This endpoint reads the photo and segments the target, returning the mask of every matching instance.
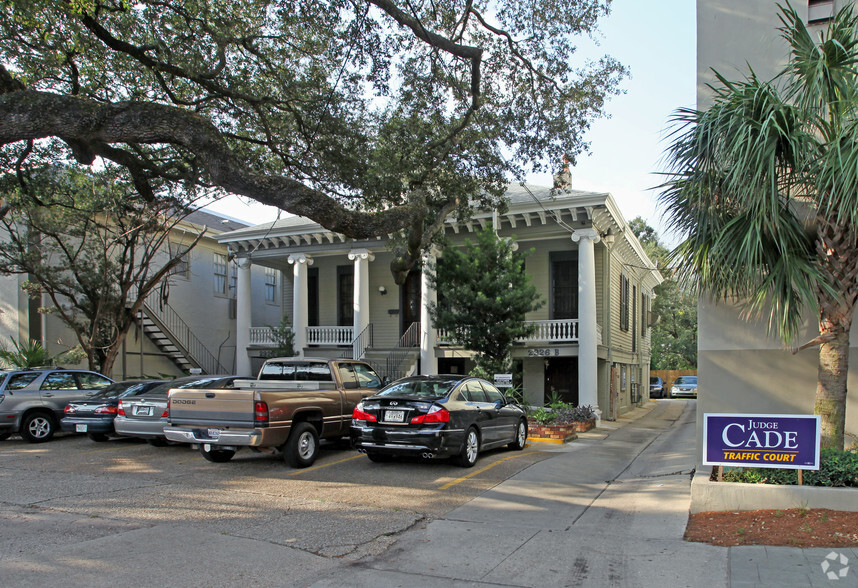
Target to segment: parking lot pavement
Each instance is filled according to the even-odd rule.
[[[97,584],[197,585],[201,577],[188,575],[190,567],[205,572],[208,586],[220,585],[221,576],[239,581],[256,572],[246,557],[262,568],[270,568],[272,553],[313,570],[327,568],[332,558],[355,559],[385,550],[396,535],[418,523],[444,514],[551,454],[536,446],[518,452],[499,450],[483,454],[473,469],[462,469],[444,461],[375,463],[342,444],[328,446],[313,468],[293,470],[275,456],[242,451],[228,464],[207,463],[191,446],[179,445],[157,448],[132,440],[112,440],[97,444],[84,437],[66,435],[44,444],[28,444],[15,437],[0,443],[0,576],[3,587],[62,580],[64,585],[91,585],[99,573],[108,574]],[[212,568],[198,568],[201,560],[211,562]]]

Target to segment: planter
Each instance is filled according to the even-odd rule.
[[[585,432],[595,427],[595,418],[585,421],[576,421],[565,424],[541,424],[530,419],[528,423],[529,433],[529,440],[535,442],[540,442],[563,443],[576,439],[579,432]]]
[[[833,510],[858,511],[858,489],[851,488],[758,484],[710,481],[708,468],[704,467],[697,471],[692,480],[690,513],[717,511],[751,511],[763,509],[823,508]]]

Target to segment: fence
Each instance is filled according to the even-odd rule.
[[[664,382],[666,391],[670,386],[677,377],[682,376],[697,376],[697,369],[692,369],[688,370],[650,370],[650,377],[661,377]]]

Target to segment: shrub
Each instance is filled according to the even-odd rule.
[[[528,416],[540,424],[554,424],[563,425],[578,421],[585,421],[594,417],[595,413],[592,407],[588,405],[576,407],[574,404],[557,401],[546,407],[540,407],[532,411]]]
[[[858,449],[853,448],[848,450],[826,449],[821,450],[819,470],[805,470],[803,476],[803,484],[811,486],[842,487],[858,487]],[[797,484],[797,470],[791,469],[745,468],[736,468],[724,471],[723,480],[729,482],[762,483],[784,485]]]

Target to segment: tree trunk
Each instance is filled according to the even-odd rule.
[[[844,449],[844,437],[849,347],[849,327],[822,319],[820,323],[820,335],[831,336],[830,340],[824,341],[820,344],[818,364],[818,382],[814,409],[814,413],[821,416],[821,448]]]

